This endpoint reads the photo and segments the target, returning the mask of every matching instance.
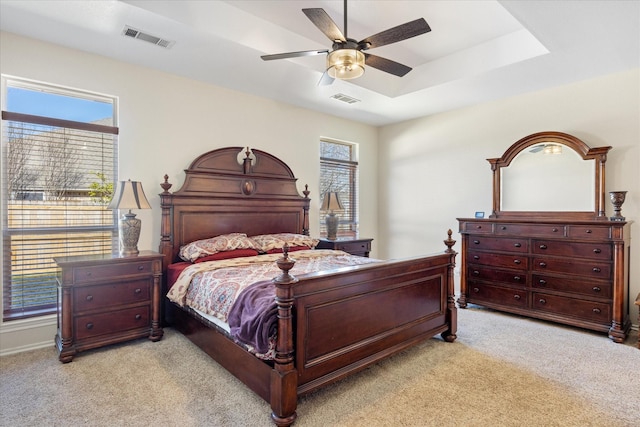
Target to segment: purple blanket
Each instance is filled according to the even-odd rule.
[[[269,280],[255,283],[248,287],[239,294],[229,312],[228,321],[231,336],[236,340],[253,346],[258,353],[265,354],[269,349],[269,338],[273,336],[277,329],[277,306],[275,300],[275,284]]]

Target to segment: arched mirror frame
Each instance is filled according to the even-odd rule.
[[[515,143],[505,151],[502,157],[489,159],[493,173],[493,211],[490,218],[557,218],[591,220],[606,220],[605,205],[605,165],[608,151],[613,147],[608,146],[604,147],[591,148],[581,140],[571,135],[560,132],[540,132],[524,137]],[[583,160],[594,160],[595,167],[594,180],[595,178],[594,211],[583,212],[557,211],[552,212],[544,211],[502,211],[501,194],[501,169],[508,166],[517,155],[527,148],[542,143],[560,144],[572,149],[580,155]]]

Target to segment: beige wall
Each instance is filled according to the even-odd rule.
[[[359,143],[361,190],[360,201],[362,212],[360,234],[377,239],[377,132],[376,128],[218,87],[85,53],[47,44],[6,33],[0,33],[0,72],[4,74],[112,95],[119,96],[119,151],[120,179],[141,180],[153,210],[138,211],[138,216],[143,222],[138,248],[157,250],[160,240],[160,224],[159,193],[164,174],[168,174],[175,190],[179,188],[184,177],[183,171],[196,156],[207,151],[226,146],[249,146],[269,152],[287,163],[296,175],[300,193],[308,183],[312,200],[310,215],[312,236],[318,234],[319,138],[326,137]],[[0,326],[0,354],[41,345],[53,344],[55,320],[42,321],[8,322]]]
[[[160,216],[158,195],[163,175],[168,174],[175,190],[183,180],[184,170],[193,158],[206,151],[230,145],[249,146],[270,152],[289,164],[298,178],[299,190],[307,183],[312,191],[311,234],[318,234],[318,139],[327,137],[360,143],[361,183],[361,235],[374,238],[374,257],[395,258],[441,251],[448,227],[458,239],[456,217],[471,216],[477,210],[491,210],[491,175],[487,158],[500,156],[506,148],[522,136],[544,130],[557,130],[575,135],[592,146],[613,145],[607,164],[607,190],[629,190],[622,214],[637,222],[631,233],[634,242],[640,241],[640,180],[638,168],[640,157],[640,71],[624,73],[384,127],[380,129],[206,84],[5,33],[0,33],[0,73],[118,96],[120,108],[120,179],[141,180],[153,209],[137,213],[144,222],[139,247],[143,249],[158,249]],[[55,320],[51,317],[0,324],[0,354],[54,344]],[[636,261],[631,267],[633,296],[640,291],[640,268]]]
[[[388,126],[380,130],[379,160],[380,164],[379,183],[379,242],[382,257],[400,257],[443,250],[442,241],[448,228],[454,230],[454,239],[459,239],[456,217],[472,217],[477,210],[490,213],[492,205],[492,175],[487,158],[500,157],[510,145],[526,135],[543,131],[560,131],[575,135],[592,147],[612,146],[606,165],[606,191],[621,190],[629,191],[621,213],[634,223],[631,228],[632,255],[630,269],[631,278],[630,303],[633,323],[637,323],[637,310],[633,303],[640,290],[640,155],[640,69],[528,94]],[[607,215],[612,215],[613,209],[607,198]]]

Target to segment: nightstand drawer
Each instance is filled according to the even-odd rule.
[[[150,290],[151,284],[149,279],[144,279],[122,282],[123,283],[81,287],[74,290],[74,304],[76,311],[81,312],[94,309],[101,309],[112,306],[146,301],[150,301]]]
[[[148,305],[127,309],[109,312],[91,315],[79,316],[75,318],[75,338],[79,340],[102,335],[128,330],[145,327],[150,325],[150,310]]]
[[[340,242],[336,244],[336,249],[353,254],[358,253],[362,253],[371,251],[371,241],[355,242]]]
[[[122,263],[118,263],[80,267],[75,268],[73,274],[73,281],[77,284],[88,283],[114,276],[119,276],[119,277],[138,274],[150,274],[152,271],[152,261],[139,261],[141,262]]]

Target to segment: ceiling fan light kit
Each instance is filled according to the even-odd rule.
[[[355,49],[338,49],[329,53],[327,57],[327,72],[330,77],[345,80],[357,78],[364,74],[365,57],[363,53]]]
[[[411,67],[368,53],[362,53],[368,49],[379,47],[408,39],[431,31],[430,27],[423,18],[417,19],[381,32],[359,41],[347,37],[347,1],[344,0],[344,34],[326,12],[320,8],[301,9],[310,21],[333,42],[332,50],[318,50],[291,52],[278,54],[262,55],[261,58],[265,61],[323,54],[327,54],[327,68],[323,74],[320,84],[331,84],[334,79],[353,79],[364,75],[364,64],[387,73],[401,77],[411,71]]]

